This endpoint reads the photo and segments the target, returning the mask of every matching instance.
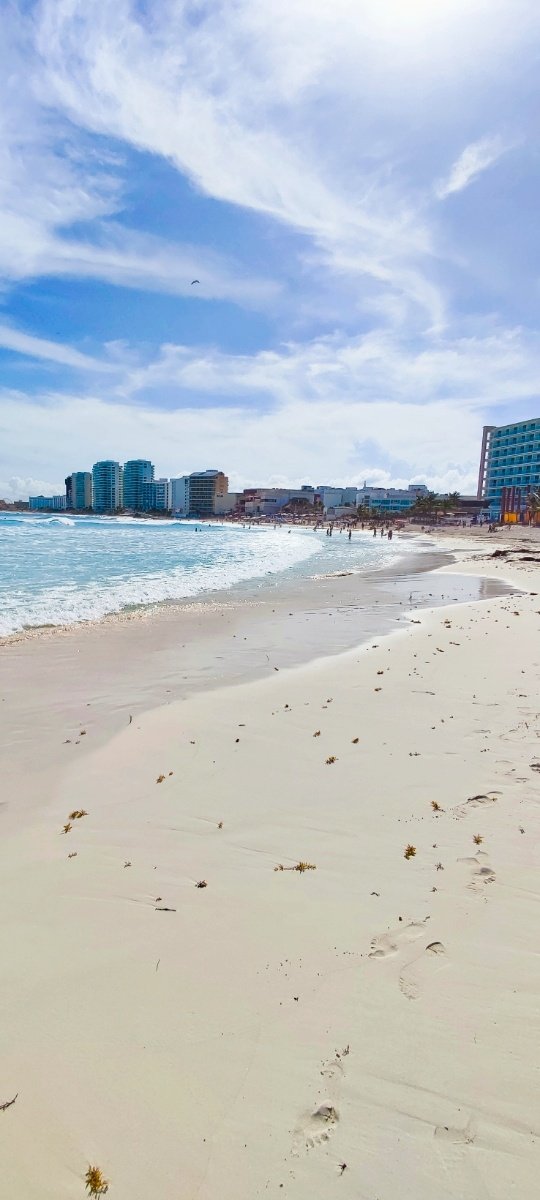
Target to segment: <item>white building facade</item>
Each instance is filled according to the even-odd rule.
[[[178,516],[187,516],[189,512],[189,476],[185,475],[171,479],[171,507],[174,514]]]
[[[171,511],[172,505],[172,485],[171,480],[165,478],[161,478],[153,481],[152,486],[152,510],[167,512]]]
[[[428,487],[423,484],[410,484],[407,489],[371,487],[364,483],[364,487],[357,490],[356,504],[378,512],[396,513],[405,512],[413,507],[417,499],[428,494]]]
[[[48,497],[41,495],[33,497],[29,497],[29,508],[33,511],[66,511],[66,495],[62,494]]]

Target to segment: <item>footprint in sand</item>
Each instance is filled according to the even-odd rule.
[[[415,1000],[419,998],[433,973],[446,965],[446,953],[444,945],[440,942],[436,941],[428,944],[420,955],[405,966],[399,977],[399,986],[401,991],[408,999]]]
[[[466,816],[470,810],[479,807],[496,803],[498,796],[502,793],[493,791],[487,794],[479,794],[469,798],[463,803],[455,807],[451,810],[457,817],[462,818]]]
[[[496,875],[488,860],[488,855],[482,851],[478,851],[476,855],[457,860],[472,867],[472,876],[468,888],[473,891],[478,892],[483,890],[484,885],[496,881]]]
[[[524,741],[529,741],[531,738],[531,730],[529,721],[523,721],[517,726],[499,735],[501,741],[515,742]]]
[[[456,1145],[473,1145],[477,1134],[477,1127],[474,1118],[471,1116],[466,1126],[462,1128],[451,1126],[436,1126],[434,1132],[434,1137],[438,1140]]]
[[[380,959],[395,955],[406,944],[416,940],[424,934],[429,916],[423,920],[404,923],[397,928],[375,937],[371,940],[370,958]]]
[[[301,1122],[295,1131],[294,1135],[292,1153],[296,1156],[303,1152],[308,1152],[316,1147],[328,1142],[339,1120],[337,1105],[343,1074],[343,1065],[337,1058],[324,1063],[321,1073],[324,1083],[314,1108],[303,1115]]]
[[[474,1147],[478,1134],[477,1124],[472,1114],[466,1124],[457,1123],[450,1125],[437,1125],[434,1130],[434,1138],[436,1149],[448,1178],[452,1180],[453,1187],[452,1195],[459,1196],[460,1200],[477,1200],[479,1195],[477,1170],[475,1166]],[[487,1194],[482,1188],[482,1195]]]

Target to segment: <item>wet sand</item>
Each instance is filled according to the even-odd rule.
[[[5,640],[0,647],[0,756],[7,788],[16,786],[19,804],[41,804],[44,772],[56,768],[59,753],[65,755],[69,745],[82,755],[90,746],[102,745],[139,713],[183,699],[195,692],[272,676],[277,671],[339,653],[400,627],[417,608],[482,599],[506,590],[506,584],[488,578],[438,573],[453,561],[451,553],[426,542],[417,553],[378,571],[292,579],[267,586],[213,594],[180,604],[164,604],[97,622],[39,631]],[[82,728],[88,741],[79,737]]]

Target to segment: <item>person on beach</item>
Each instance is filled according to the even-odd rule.
[[[349,529],[348,534],[348,540],[350,541],[352,537],[352,531],[353,530]]]
[[[388,531],[388,539],[391,540],[393,535],[393,532],[391,528]]]

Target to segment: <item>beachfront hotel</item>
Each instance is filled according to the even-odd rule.
[[[65,481],[66,493],[66,508],[70,510],[90,510],[92,506],[92,474],[88,471],[77,471],[66,477]]]
[[[45,496],[41,494],[29,497],[29,507],[30,511],[40,511],[47,512],[62,511],[66,509],[66,496],[63,494],[51,496]]]
[[[220,502],[228,493],[228,478],[220,471],[212,469],[193,473],[189,475],[189,510],[192,515],[200,517],[210,516],[220,511]]]
[[[499,426],[485,426],[483,431],[477,497],[485,501],[491,517],[499,520],[505,496],[511,491],[514,501],[514,510],[518,513],[525,511],[527,495],[540,487],[540,418]]]
[[[140,460],[129,460],[124,464],[123,473],[123,504],[124,508],[135,511],[146,511],[152,507],[152,487],[154,480],[154,465],[148,460],[138,459]]]
[[[92,508],[95,513],[109,513],[119,511],[123,506],[123,468],[118,462],[111,460],[104,460],[94,464],[92,471]]]

